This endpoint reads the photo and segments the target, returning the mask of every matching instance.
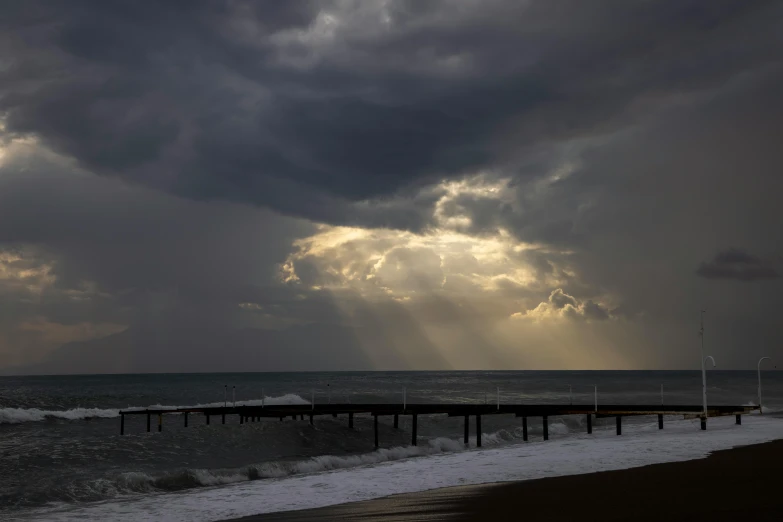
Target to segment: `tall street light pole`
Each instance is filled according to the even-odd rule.
[[[762,393],[761,376],[760,369],[761,363],[765,360],[769,360],[771,361],[770,357],[762,357],[758,362],[757,368],[758,374],[758,395],[759,411],[763,416],[762,401]]]
[[[701,310],[700,330],[701,344],[701,359],[702,381],[703,414],[701,425],[702,430],[706,430],[707,408],[707,399],[706,376],[706,360],[710,359],[714,367],[716,362],[712,356],[704,356],[704,324],[703,317],[706,310]]]
[[[707,418],[707,370],[704,366],[704,313],[708,310],[701,310],[701,326],[699,329],[699,337],[701,337],[701,401],[704,408],[704,418]]]

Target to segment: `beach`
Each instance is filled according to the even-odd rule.
[[[479,521],[544,520],[548,522],[578,520],[603,522],[615,520],[654,521],[696,521],[707,520],[714,522],[745,520],[762,521],[779,521],[783,515],[783,502],[780,497],[780,471],[783,464],[783,439],[773,442],[714,452],[707,458],[620,470],[497,484],[447,488],[316,509],[267,514],[234,519],[238,522],[287,522],[357,520],[371,520],[375,522],[450,521],[470,522]]]

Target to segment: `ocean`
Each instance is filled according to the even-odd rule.
[[[410,420],[403,415],[396,430],[390,418],[380,417],[380,451],[374,448],[371,416],[357,416],[353,431],[342,416],[316,418],[315,427],[304,421],[270,419],[240,426],[235,415],[207,426],[203,416],[191,415],[186,429],[179,415],[165,416],[163,432],[146,433],[144,415],[126,417],[125,436],[119,435],[119,409],[234,403],[307,404],[314,394],[316,402],[401,403],[405,388],[408,403],[510,403],[592,404],[595,385],[600,404],[660,404],[662,384],[666,404],[701,404],[701,376],[699,371],[446,371],[418,372],[179,374],[0,377],[0,519],[23,520],[161,520],[158,509],[165,496],[166,520],[216,520],[268,510],[300,508],[470,482],[481,476],[466,471],[479,458],[499,465],[485,481],[521,478],[516,468],[500,472],[508,458],[536,446],[536,459],[560,459],[546,447],[581,448],[561,471],[579,467],[581,456],[606,443],[614,454],[633,447],[614,436],[614,419],[596,419],[594,438],[586,439],[581,415],[550,419],[550,442],[540,444],[541,419],[531,419],[530,432],[535,444],[523,444],[520,421],[509,414],[483,417],[483,450],[466,449],[462,443],[462,418],[419,416],[418,447],[410,446]],[[658,448],[654,461],[698,457],[704,447],[697,421],[673,417],[659,434],[655,417],[625,418],[623,437]],[[711,419],[708,433],[715,431],[713,444],[751,443],[783,436],[783,423],[776,412],[783,411],[783,373],[771,371],[763,372],[765,419],[748,419],[744,426],[733,426],[733,419]],[[757,404],[757,375],[755,371],[708,371],[708,401],[712,404]],[[367,473],[391,473],[393,463],[401,485],[387,480],[368,482]],[[288,493],[254,507],[262,493],[284,489]],[[332,485],[356,483],[356,489],[341,487],[335,494]],[[319,498],[313,491],[331,491]],[[209,501],[216,510],[198,504]],[[597,469],[592,463],[580,472]]]

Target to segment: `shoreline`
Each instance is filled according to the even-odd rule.
[[[371,520],[380,522],[445,521],[510,521],[530,517],[534,520],[560,521],[583,520],[591,521],[624,520],[650,521],[671,520],[688,520],[733,521],[751,519],[755,521],[780,520],[783,515],[783,503],[779,499],[778,477],[783,463],[783,432],[780,440],[716,451],[704,458],[624,469],[510,482],[449,487],[305,510],[277,512],[230,519],[225,522],[287,522],[357,520]]]

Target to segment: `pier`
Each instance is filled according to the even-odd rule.
[[[476,445],[481,448],[481,418],[487,415],[513,415],[521,420],[524,441],[528,441],[528,419],[541,417],[544,440],[548,440],[548,417],[559,416],[582,415],[586,417],[586,433],[592,434],[593,418],[616,418],[616,435],[622,435],[622,418],[634,416],[657,416],[659,430],[664,428],[664,416],[682,415],[686,418],[699,418],[701,430],[706,430],[708,417],[736,415],[736,424],[741,424],[741,416],[759,410],[759,406],[709,406],[706,417],[702,405],[603,405],[599,407],[590,405],[507,404],[373,404],[247,405],[166,409],[137,409],[120,411],[120,434],[125,434],[125,416],[130,415],[146,415],[146,431],[151,432],[153,416],[157,417],[157,431],[162,431],[164,416],[181,416],[184,427],[188,426],[189,415],[204,415],[207,426],[214,417],[225,425],[227,416],[237,416],[240,425],[268,418],[303,420],[307,417],[312,425],[315,417],[327,415],[334,417],[340,415],[347,416],[348,427],[353,429],[354,415],[369,415],[373,417],[375,448],[379,447],[378,416],[392,416],[394,428],[399,428],[399,416],[411,416],[411,445],[417,445],[417,427],[419,415],[444,415],[464,418],[464,442],[468,445],[471,417],[475,418]]]

